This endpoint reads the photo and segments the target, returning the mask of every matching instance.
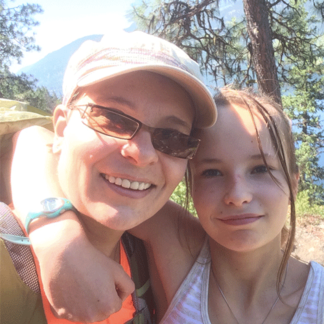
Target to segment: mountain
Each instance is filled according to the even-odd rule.
[[[49,54],[39,61],[32,65],[23,68],[18,71],[18,73],[24,73],[29,74],[38,79],[37,86],[43,86],[47,88],[50,92],[54,92],[58,97],[62,97],[62,88],[64,73],[69,60],[71,56],[80,46],[83,42],[87,40],[100,41],[103,35],[91,35],[80,38],[61,48]],[[136,24],[132,23],[129,27],[125,28],[124,31],[129,32],[136,30]]]
[[[32,65],[23,68],[17,73],[24,73],[29,74],[36,78],[38,81],[37,85],[46,87],[50,92],[55,92],[58,97],[62,96],[62,86],[64,73],[70,57],[80,46],[84,41],[88,40],[99,41],[103,35],[91,35],[76,40],[60,49],[53,52],[49,54],[39,61]]]

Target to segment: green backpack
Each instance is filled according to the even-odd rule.
[[[5,248],[13,263],[9,265],[2,258],[2,277],[0,283],[0,297],[2,310],[0,316],[1,323],[11,324],[28,323],[46,323],[44,314],[40,306],[41,302],[40,291],[36,269],[33,256],[29,245],[25,245],[15,244],[5,239],[6,234],[25,237],[23,232],[15,218],[10,208],[5,204],[0,202],[0,238],[2,237],[0,250]],[[133,303],[136,310],[133,319],[127,322],[127,324],[154,324],[154,301],[149,278],[148,267],[145,248],[143,242],[125,231],[122,237],[122,241],[130,266],[132,278],[135,284],[135,291],[132,293]],[[15,268],[15,275],[18,274],[21,280],[29,289],[20,289],[24,294],[28,293],[28,305],[25,305],[25,296],[14,295],[20,290],[12,291],[13,287],[9,281],[13,273],[9,274],[7,279],[6,277],[7,271],[12,264]],[[26,316],[30,316],[31,320],[25,322]],[[1,250],[1,255],[6,252]],[[12,318],[18,315],[18,319]],[[18,314],[20,310],[23,314]],[[22,296],[22,300],[18,299]]]
[[[33,125],[42,126],[51,130],[53,130],[52,118],[49,114],[26,103],[12,100],[0,99],[0,185],[0,201],[11,203],[10,176],[10,170],[12,151],[12,136],[18,131]]]

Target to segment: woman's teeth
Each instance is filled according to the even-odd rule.
[[[124,188],[135,190],[143,190],[147,189],[152,185],[149,183],[147,183],[135,181],[131,181],[127,179],[123,179],[116,177],[105,175],[106,180],[107,180],[111,183]]]

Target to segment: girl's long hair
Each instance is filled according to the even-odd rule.
[[[295,235],[296,220],[295,201],[297,190],[297,183],[298,167],[296,161],[294,142],[292,134],[291,122],[284,112],[281,106],[268,97],[263,95],[259,95],[248,90],[235,90],[225,86],[215,97],[216,106],[228,106],[232,104],[238,104],[246,107],[249,111],[255,128],[258,146],[264,162],[271,177],[276,184],[280,187],[282,186],[272,173],[267,163],[263,150],[259,134],[255,120],[255,115],[261,116],[267,126],[272,143],[276,152],[285,176],[285,179],[289,189],[290,201],[290,220],[288,228],[285,226],[282,230],[282,241],[283,257],[278,272],[276,286],[277,292],[280,298],[280,288],[283,282],[285,276],[285,272],[293,247]],[[185,201],[187,206],[191,194],[192,184],[192,172],[189,165],[186,174],[187,196]]]

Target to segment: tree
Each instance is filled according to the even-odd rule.
[[[324,135],[322,131],[318,113],[322,109],[324,74],[324,43],[321,39],[322,33],[317,29],[324,20],[324,2],[315,0],[243,0],[245,16],[239,16],[228,19],[221,15],[218,5],[229,1],[195,0],[157,0],[153,2],[143,0],[141,5],[133,8],[131,16],[140,29],[167,39],[185,50],[194,59],[200,63],[202,69],[208,76],[208,82],[215,87],[233,83],[238,87],[257,85],[260,91],[272,96],[280,103],[283,92],[283,104],[293,121],[297,144],[297,153],[301,174],[301,190],[308,191],[311,202],[324,203],[323,187],[317,182],[324,179],[323,169],[318,164],[318,156],[323,147]]]
[[[2,69],[10,66],[13,61],[20,63],[22,57],[25,51],[39,50],[39,47],[35,43],[34,35],[32,29],[40,23],[34,20],[33,15],[44,12],[38,4],[28,4],[11,7],[8,4],[5,0],[0,0],[0,66]]]
[[[53,102],[57,100],[55,94],[51,96],[45,88],[37,89],[34,94],[37,80],[25,74],[17,75],[9,71],[10,65],[15,62],[20,62],[24,52],[28,51],[39,50],[39,47],[35,43],[33,28],[40,24],[32,17],[36,14],[42,13],[42,8],[37,4],[27,4],[15,6],[10,6],[6,0],[0,0],[0,97],[10,99],[26,101],[35,106],[41,109],[46,110],[53,108]]]
[[[21,74],[18,76],[6,70],[4,71],[0,77],[0,98],[4,98],[27,102],[31,105],[38,108],[51,113],[55,107],[59,104],[60,100],[55,93],[50,93],[47,88],[43,87],[36,87],[36,80],[31,78],[25,74]]]
[[[58,96],[54,93],[50,93],[46,87],[38,87],[37,89],[29,92],[25,94],[24,100],[31,104],[33,106],[48,112],[52,113],[55,107],[62,102],[61,98],[57,97]]]
[[[292,76],[295,75],[296,82],[294,91],[290,94],[283,97],[283,102],[285,109],[289,116],[294,122],[293,129],[297,145],[296,150],[296,154],[299,166],[300,176],[299,186],[301,191],[305,191],[307,195],[310,204],[323,204],[324,198],[324,188],[319,182],[324,179],[324,167],[319,166],[319,152],[323,153],[324,143],[324,131],[320,121],[319,111],[324,111],[324,77],[320,73],[323,69],[323,63],[319,59],[319,71],[314,70],[307,68],[304,69],[295,67],[291,72]]]
[[[295,44],[296,50],[292,52],[290,57],[282,58],[281,63],[282,68],[285,73],[285,80],[286,84],[293,85],[288,88],[283,98],[283,105],[288,114],[293,121],[293,128],[296,140],[296,153],[300,171],[300,179],[299,183],[300,191],[305,191],[311,204],[323,204],[324,200],[324,188],[320,183],[324,178],[324,168],[319,165],[319,153],[323,153],[324,141],[324,132],[323,132],[319,113],[324,110],[324,64],[323,60],[324,50],[324,38],[316,35],[317,32],[316,27],[319,20],[314,16],[309,15],[307,11],[311,8],[306,6],[308,1],[300,1],[295,6],[297,15],[292,15],[289,22],[290,32],[303,33],[307,40],[301,44]],[[284,33],[280,32],[285,37]]]
[[[249,47],[253,63],[254,70],[256,71],[256,74],[259,91],[271,95],[277,102],[281,103],[281,98],[280,87],[278,78],[274,52],[272,41],[272,37],[269,19],[269,12],[266,0],[243,0],[244,10],[246,18],[247,28],[251,46]]]
[[[240,37],[246,37],[246,33],[240,34],[243,26],[241,22],[232,21],[226,24],[223,17],[220,16],[218,6],[220,1],[210,0],[204,0],[200,2],[193,1],[165,1],[159,0],[155,1],[143,0],[141,5],[134,7],[130,15],[140,29],[169,40],[185,50],[193,59],[200,63],[205,72],[214,80],[215,86],[234,82],[240,83],[245,81],[244,71],[249,71],[250,65],[242,67],[242,63],[247,61],[246,58],[247,52],[239,41]]]
[[[310,5],[310,1],[300,0],[243,0],[244,8],[247,19],[243,16],[227,20],[220,14],[218,6],[221,0],[188,0],[184,1],[176,0],[150,2],[149,0],[143,0],[141,5],[134,7],[130,16],[140,29],[167,39],[184,49],[194,59],[200,63],[203,70],[212,77],[209,82],[222,86],[232,82],[240,86],[250,86],[258,81],[259,89],[269,95],[279,96],[278,82],[293,86],[286,77],[295,60],[300,61],[308,60],[311,64],[323,49],[318,47],[312,40],[318,37],[316,26],[307,30],[303,27],[312,25],[315,20],[313,16],[305,16],[299,12],[304,9],[306,4]],[[234,0],[227,1],[221,3],[238,2]],[[278,76],[274,75],[277,68]],[[320,6],[316,0],[314,4]]]

